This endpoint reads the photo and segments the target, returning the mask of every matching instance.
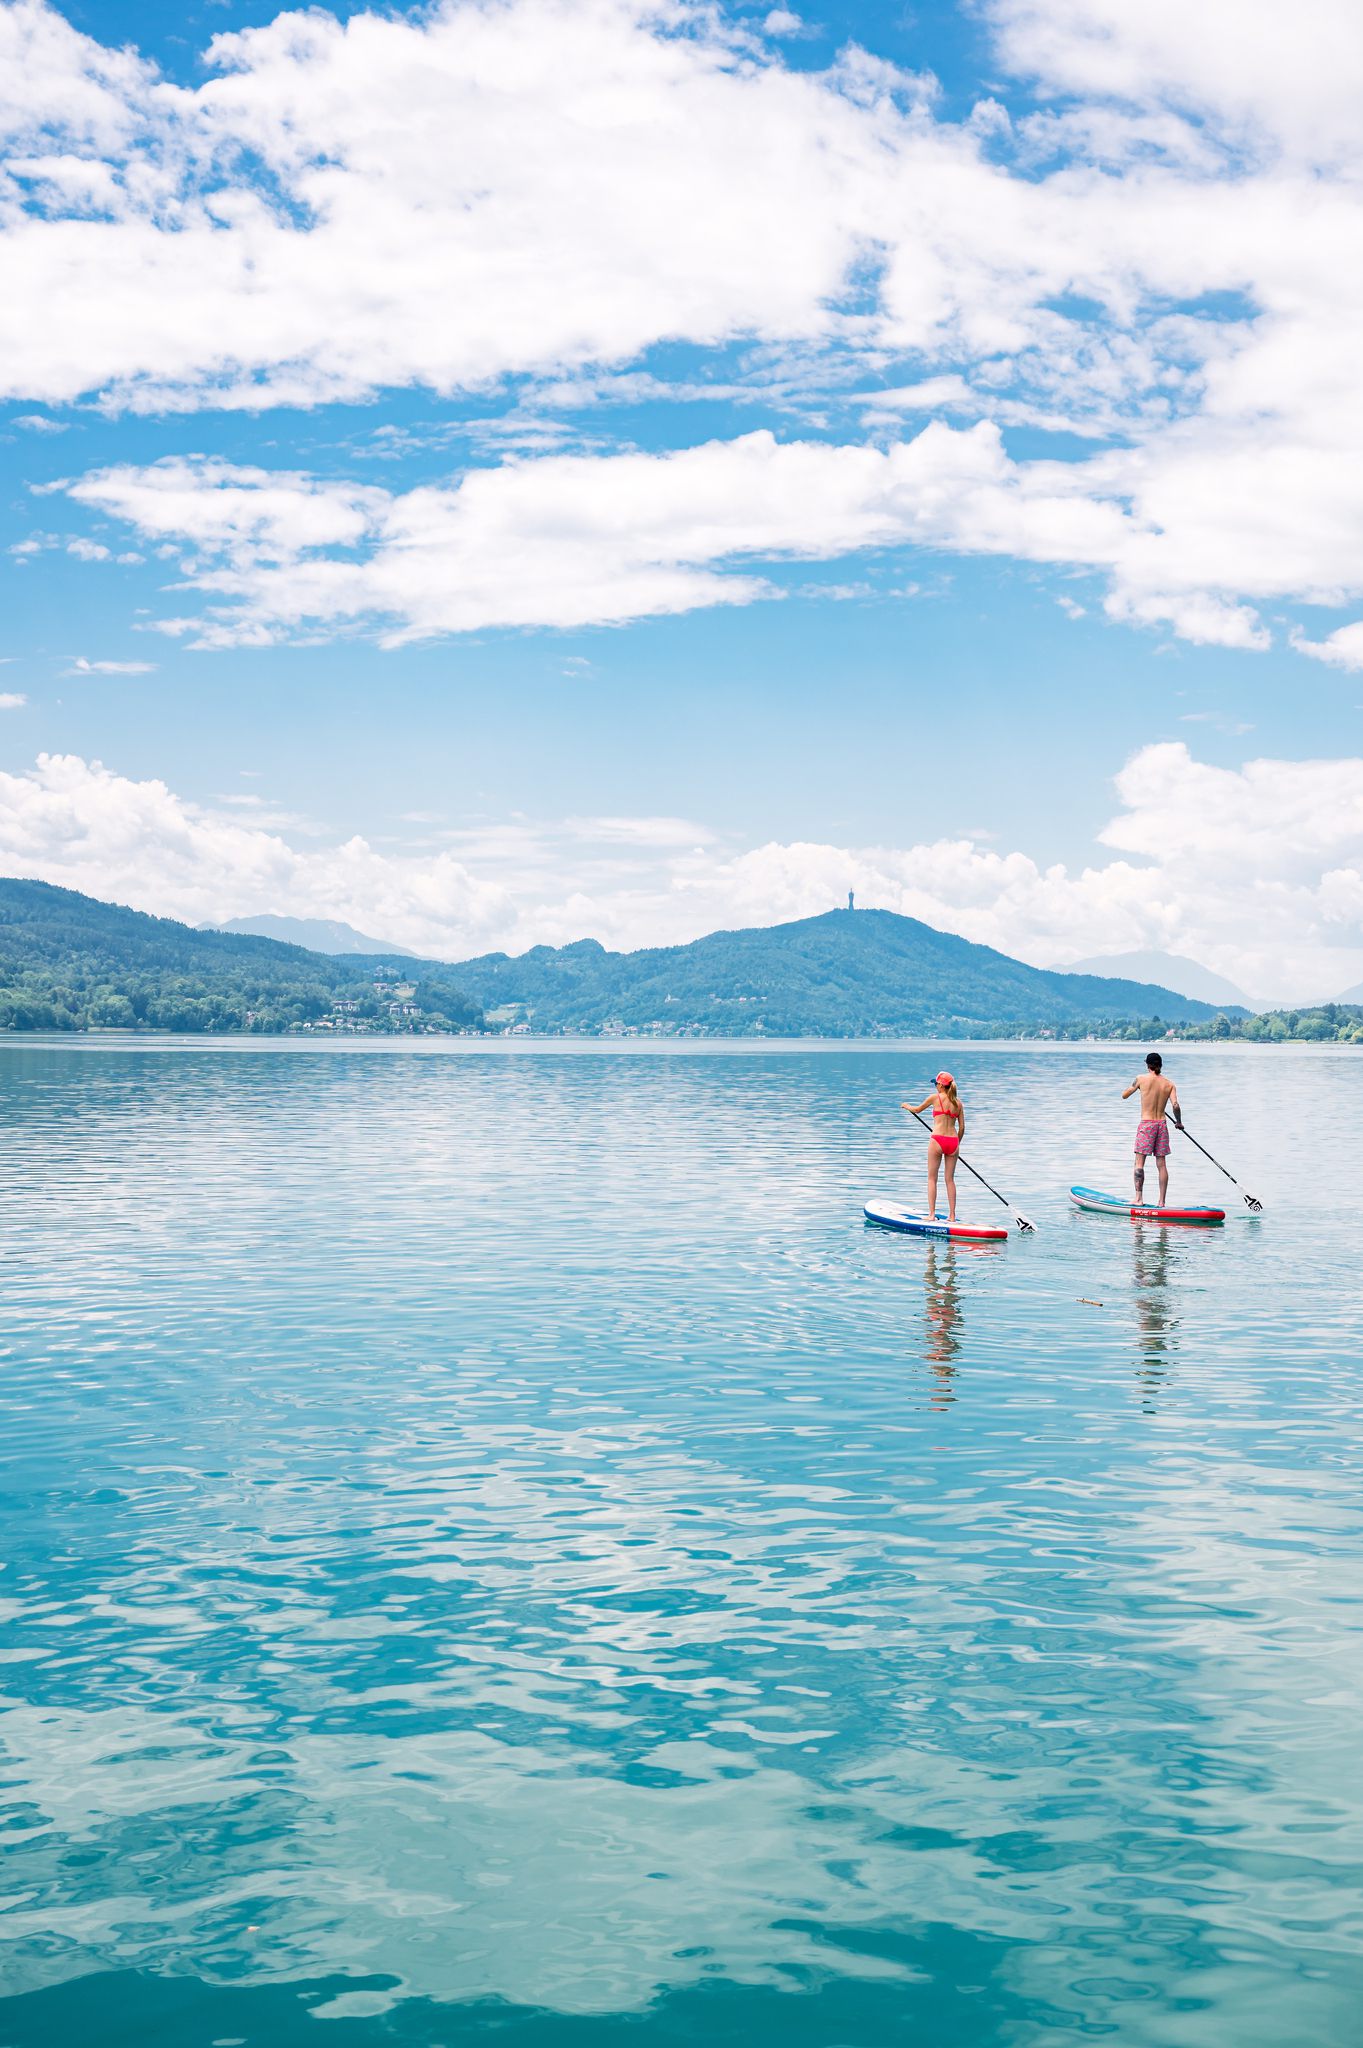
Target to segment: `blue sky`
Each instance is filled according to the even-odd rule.
[[[6,168],[0,210],[19,288],[0,324],[1,551],[0,862],[192,921],[268,910],[335,917],[444,956],[585,935],[635,945],[809,912],[857,893],[1046,964],[1148,946],[1195,956],[1264,996],[1328,995],[1363,976],[1363,417],[1357,387],[1363,28],[1337,0],[1309,0],[1288,25],[1266,0],[1210,0],[1193,25],[1167,0],[983,0],[966,7],[703,11],[609,0],[537,0],[289,18],[263,5],[42,7],[0,4]]]

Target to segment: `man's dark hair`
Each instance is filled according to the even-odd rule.
[[[1158,1075],[1162,1070],[1162,1056],[1157,1052],[1151,1052],[1146,1057],[1146,1066],[1154,1073]]]

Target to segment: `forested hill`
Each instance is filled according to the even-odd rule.
[[[181,1031],[476,1029],[487,1021],[548,1032],[622,1030],[713,1034],[855,1036],[931,1032],[946,1036],[994,1036],[1012,1033],[1143,1035],[1155,1028],[1211,1026],[1216,1010],[1155,985],[1035,969],[1005,955],[884,910],[840,911],[774,927],[715,933],[687,945],[616,955],[593,941],[511,957],[500,953],[453,965],[404,957],[330,956],[264,937],[191,928],[36,881],[0,880],[0,1029],[142,1028]]]
[[[157,918],[37,881],[0,878],[0,1029],[144,1028],[177,1031],[278,1031],[296,1027],[382,1030],[477,1028],[482,1021],[480,1009],[465,999],[454,976],[443,970],[438,989],[424,979],[425,962],[339,959],[266,938],[194,929],[173,920]]]
[[[556,949],[541,946],[517,958],[497,953],[460,963],[447,972],[487,1010],[543,1030],[657,1029],[747,1034],[852,1036],[933,1032],[964,1037],[1050,1030],[1065,1035],[1147,1029],[1156,1018],[1166,1025],[1213,1020],[1216,1009],[1156,985],[1036,969],[994,950],[887,911],[840,910],[774,927],[713,933],[688,945],[617,954],[590,940]]]

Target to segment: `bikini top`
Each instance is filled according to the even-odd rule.
[[[946,1098],[939,1092],[936,1097],[936,1104],[934,1113],[954,1121],[959,1120],[960,1112],[958,1108],[952,1108]]]

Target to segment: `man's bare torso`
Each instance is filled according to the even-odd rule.
[[[1142,1120],[1160,1120],[1165,1116],[1168,1104],[1175,1091],[1174,1083],[1166,1077],[1149,1072],[1139,1078],[1139,1088]]]

